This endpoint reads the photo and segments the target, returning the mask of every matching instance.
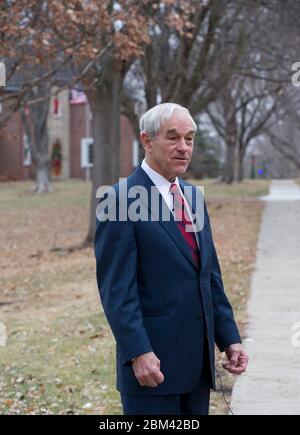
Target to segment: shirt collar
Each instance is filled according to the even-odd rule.
[[[141,165],[142,168],[147,174],[163,196],[164,197],[168,194],[170,190],[171,184],[176,183],[179,188],[180,188],[178,177],[176,177],[173,183],[172,183],[156,171],[151,168],[147,163],[145,159],[144,159]]]

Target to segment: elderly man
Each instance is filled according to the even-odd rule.
[[[114,186],[117,214],[115,219],[98,219],[95,239],[95,249],[98,286],[103,307],[116,341],[117,383],[125,415],[208,415],[210,390],[215,387],[214,345],[226,352],[227,360],[223,368],[234,374],[240,374],[246,371],[248,358],[243,350],[240,337],[230,305],[224,291],[220,267],[213,241],[209,218],[202,194],[202,206],[198,207],[200,190],[178,178],[186,172],[192,157],[197,126],[186,108],[175,104],[167,103],[156,106],[147,112],[140,121],[141,141],[145,150],[145,158],[142,163],[126,181],[127,193],[133,188],[145,199],[138,204],[144,211],[142,219],[132,218],[132,213],[127,213],[133,202],[133,194],[128,194],[128,205],[123,200],[120,208],[121,182]],[[162,207],[157,207],[146,201],[142,192],[149,192],[148,198],[153,198],[153,189],[156,193]],[[184,193],[188,186],[193,193],[188,198]],[[165,218],[167,208],[170,219]]]

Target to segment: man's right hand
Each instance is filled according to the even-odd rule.
[[[164,376],[160,370],[160,361],[153,352],[148,352],[137,357],[133,362],[133,367],[134,373],[140,385],[143,386],[156,387],[164,381]]]

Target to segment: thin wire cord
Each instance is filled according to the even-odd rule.
[[[217,368],[215,369],[221,385],[221,389],[223,397],[223,399],[228,409],[231,414],[232,415],[234,416],[235,415],[232,410],[226,398],[224,389],[222,380],[220,375],[217,369]]]

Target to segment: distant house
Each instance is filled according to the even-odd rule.
[[[65,90],[57,96],[52,98],[48,119],[49,141],[49,155],[51,159],[51,178],[56,179],[66,179],[70,178],[89,179],[93,161],[92,115],[85,94],[81,92]],[[11,118],[4,129],[0,130],[0,180],[25,180],[34,178],[34,171],[27,137],[22,125],[20,115],[17,111]],[[129,175],[138,163],[138,145],[127,117],[121,116],[120,122],[121,134],[121,178]]]

